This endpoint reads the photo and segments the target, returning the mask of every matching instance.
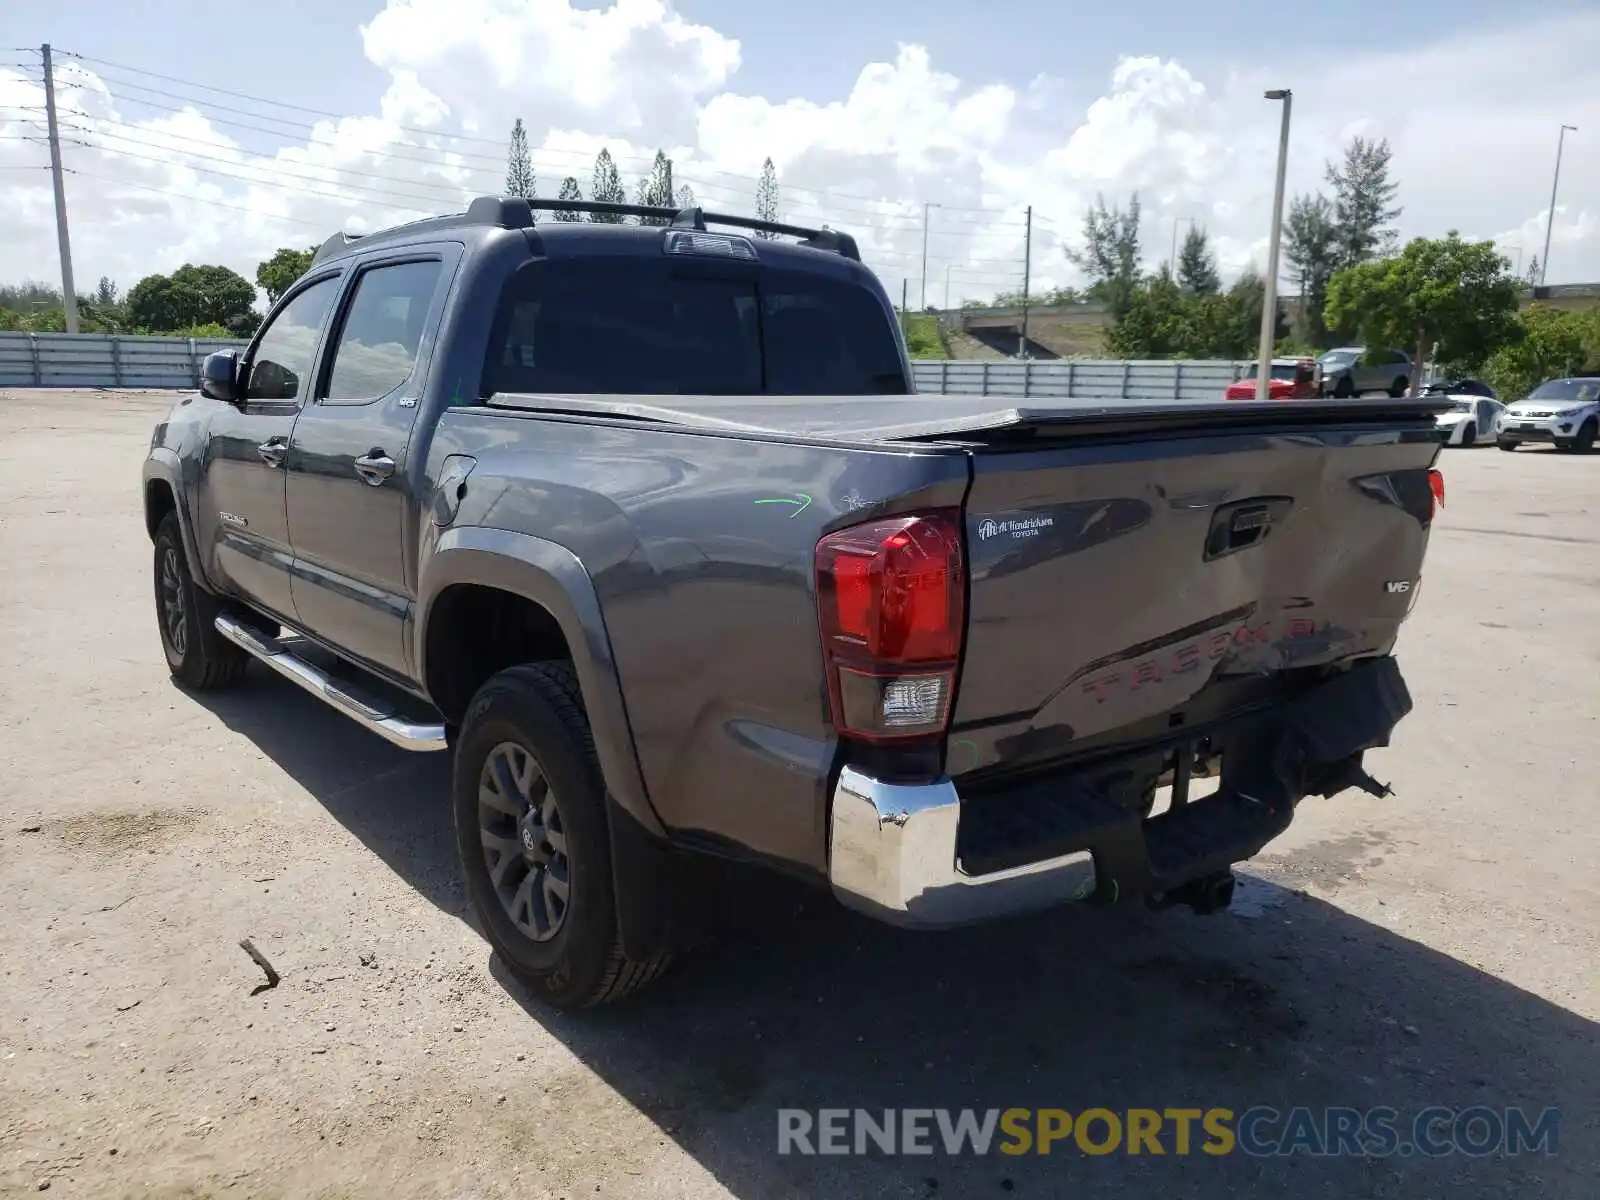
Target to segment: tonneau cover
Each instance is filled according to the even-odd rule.
[[[1009,403],[1007,397],[933,394],[838,396],[657,396],[496,393],[487,403],[490,408],[550,414],[621,418],[704,430],[857,441],[979,441],[1035,435],[1048,431],[1102,433],[1139,429],[1217,429],[1241,425],[1387,421],[1431,418],[1452,406],[1445,398],[1246,401],[1052,398]]]

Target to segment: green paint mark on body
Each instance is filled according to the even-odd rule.
[[[812,497],[808,494],[796,493],[788,497],[780,497],[757,499],[753,503],[759,506],[770,505],[783,505],[790,506],[792,510],[789,515],[790,520],[808,508],[812,502]]]

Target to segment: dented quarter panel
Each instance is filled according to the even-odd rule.
[[[826,531],[857,520],[919,508],[960,505],[968,480],[968,456],[960,451],[826,445],[795,440],[767,440],[481,409],[454,409],[442,417],[430,458],[464,453],[477,459],[454,522],[530,533],[572,550],[593,579],[626,705],[627,718],[651,805],[674,834],[808,871],[825,871],[827,786],[835,755],[820,658],[813,572],[814,546]]]

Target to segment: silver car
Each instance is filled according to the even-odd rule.
[[[1396,397],[1404,394],[1410,384],[1413,358],[1407,351],[1391,349],[1368,349],[1364,347],[1345,347],[1328,350],[1317,360],[1322,370],[1324,394],[1344,398],[1380,390]]]

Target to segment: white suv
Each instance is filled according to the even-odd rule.
[[[1495,433],[1500,450],[1512,451],[1525,442],[1553,443],[1560,450],[1592,451],[1600,434],[1600,375],[1557,379],[1544,382],[1524,399],[1509,405],[1496,422]]]

